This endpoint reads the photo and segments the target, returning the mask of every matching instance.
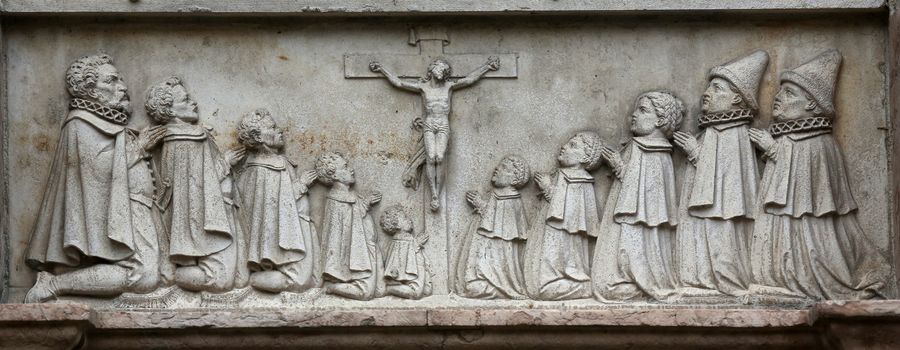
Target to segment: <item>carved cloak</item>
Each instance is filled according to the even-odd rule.
[[[541,212],[536,218],[538,222],[530,227],[525,256],[526,291],[534,300],[561,300],[587,298],[591,296],[590,279],[590,238],[597,236],[600,224],[593,183],[595,179],[584,169],[560,169],[555,175],[555,185],[552,190],[551,200],[543,205]]]
[[[429,274],[426,268],[427,263],[426,258],[420,244],[414,236],[408,232],[399,232],[393,236],[386,253],[385,260],[384,276],[388,285],[397,284],[402,284],[410,287],[415,294],[414,299],[420,298],[426,294],[430,294]]]
[[[465,297],[489,299],[501,298],[524,299],[526,294],[524,274],[521,259],[522,250],[528,228],[526,216],[520,194],[516,193],[499,195],[495,190],[483,207],[471,222],[461,248],[457,271],[457,291]]]
[[[124,260],[134,254],[135,244],[130,203],[126,135],[124,127],[102,119],[89,112],[77,109],[70,111],[63,125],[56,153],[51,167],[50,176],[25,260],[32,267],[42,270],[50,269],[55,265],[78,266],[93,258],[114,261]]]
[[[236,240],[236,230],[232,226],[233,219],[229,206],[233,205],[233,200],[223,192],[222,182],[226,180],[230,171],[218,149],[203,126],[192,124],[168,124],[161,153],[160,168],[162,179],[163,191],[157,202],[164,214],[164,221],[168,229],[170,244],[170,256],[175,260],[208,256],[226,249]]]
[[[678,227],[675,242],[675,263],[680,286],[733,294],[746,289],[750,282],[748,243],[752,230],[759,178],[755,153],[748,134],[748,123],[743,121],[707,126],[701,139],[696,164],[687,166],[684,175]]]
[[[300,288],[318,285],[319,276],[318,235],[309,216],[309,203],[306,186],[295,179],[295,166],[284,155],[253,153],[245,161],[245,167],[239,178],[239,184],[242,194],[244,219],[248,229],[249,252],[248,261],[253,270],[266,270],[277,269],[288,275]],[[288,264],[297,265],[286,268]]]
[[[383,289],[383,282],[381,278],[383,263],[380,249],[377,245],[373,221],[368,214],[368,208],[353,192],[332,188],[326,196],[325,214],[323,220],[323,230],[324,276],[332,282],[360,282],[360,287],[366,295],[373,296]]]
[[[753,218],[759,176],[757,166],[755,152],[749,138],[747,121],[736,122],[707,126],[700,143],[696,167],[691,169],[695,173],[686,179],[690,179],[691,187],[685,186],[684,199],[690,215],[699,218],[714,218],[726,220],[737,217]]]
[[[760,185],[759,213],[751,242],[753,282],[766,286],[784,288],[795,294],[805,295],[815,299],[848,299],[889,298],[894,295],[887,261],[865,234],[856,219],[857,204],[852,196],[842,154],[829,130],[785,134],[776,140],[774,155],[766,165]]]
[[[605,207],[591,268],[594,294],[598,299],[612,301],[638,300],[648,298],[662,300],[673,292],[675,287],[674,267],[672,263],[672,244],[677,223],[677,203],[674,170],[671,158],[672,145],[665,139],[635,137],[624,152],[623,162],[625,166],[620,179],[614,181]]]

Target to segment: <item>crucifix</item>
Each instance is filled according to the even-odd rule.
[[[395,87],[420,94],[423,98],[424,114],[413,121],[413,128],[422,131],[415,153],[405,171],[402,180],[404,186],[417,189],[424,172],[429,191],[423,191],[425,204],[424,227],[425,235],[432,238],[431,242],[444,242],[449,245],[446,199],[442,189],[446,159],[445,154],[450,135],[449,121],[452,91],[472,84],[482,78],[516,78],[518,54],[446,54],[443,48],[451,43],[444,27],[428,27],[410,28],[408,44],[419,48],[419,54],[396,54],[376,53],[344,54],[344,78],[386,78]],[[452,249],[430,245],[425,247],[427,255],[436,256],[444,255]],[[435,279],[434,289],[437,294],[449,291],[443,280]],[[450,276],[448,267],[439,265],[432,267],[443,271],[432,271],[437,275]]]
[[[419,47],[419,55],[349,54],[344,56],[345,78],[375,78],[384,77],[397,88],[421,94],[424,108],[424,117],[416,117],[413,123],[414,127],[422,132],[422,138],[416,153],[403,176],[403,184],[416,189],[423,169],[430,191],[429,208],[436,212],[441,206],[444,173],[443,164],[450,134],[449,119],[452,91],[472,85],[483,77],[506,78],[516,78],[517,54],[492,55],[485,60],[485,54],[445,54],[444,47],[450,42],[445,29],[440,27],[411,28],[408,44]],[[451,64],[457,68],[454,73]],[[466,71],[466,75],[458,74]]]

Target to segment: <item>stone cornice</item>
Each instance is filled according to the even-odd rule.
[[[79,1],[39,0],[0,0],[0,12],[6,15],[106,14],[119,15],[162,14],[251,16],[264,15],[321,15],[325,14],[342,15],[446,15],[547,14],[599,13],[620,14],[656,12],[712,11],[775,12],[881,11],[887,9],[887,0],[828,0],[806,1],[760,0],[728,1],[694,0],[633,0],[629,1],[613,0],[580,1],[516,0],[373,0],[369,1],[347,0],[178,0],[101,0]]]

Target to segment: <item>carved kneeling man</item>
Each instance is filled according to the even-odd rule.
[[[26,264],[39,271],[37,281],[24,298],[26,303],[50,301],[60,295],[74,295],[110,297],[126,292],[147,293],[156,289],[160,281],[158,266],[159,257],[157,217],[152,209],[153,181],[145,150],[157,142],[162,135],[160,130],[146,130],[137,138],[127,126],[129,118],[129,101],[126,85],[108,55],[82,57],[72,64],[66,73],[67,89],[73,98],[60,134],[59,144],[50,173],[50,177],[26,255]],[[54,275],[49,272],[67,272]]]
[[[309,187],[316,178],[315,170],[304,172],[298,177],[293,163],[281,153],[284,143],[283,130],[277,126],[269,111],[260,109],[243,117],[238,127],[238,139],[248,154],[238,181],[242,196],[242,211],[248,234],[248,262],[251,269],[250,285],[256,289],[275,293],[283,291],[301,292],[320,285],[319,238],[309,216],[310,207],[307,192]]]
[[[249,276],[246,260],[246,241],[237,212],[236,190],[233,185],[230,161],[220,152],[209,129],[199,123],[197,104],[191,99],[179,78],[171,77],[149,88],[145,106],[149,116],[155,120],[165,132],[159,162],[162,189],[158,194],[157,203],[163,214],[163,222],[168,231],[167,245],[168,261],[163,263],[163,272],[167,279],[173,279],[176,285],[188,291],[221,293],[246,286]]]
[[[317,158],[315,166],[319,182],[332,186],[326,196],[325,212],[322,225],[324,264],[324,285],[327,293],[359,300],[369,300],[384,294],[384,283],[382,279],[383,263],[381,250],[378,245],[373,221],[368,213],[372,206],[381,201],[381,194],[375,193],[366,197],[360,197],[350,188],[355,182],[355,175],[346,158],[339,153],[324,153]]]

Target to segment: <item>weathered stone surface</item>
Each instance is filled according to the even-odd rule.
[[[95,312],[92,322],[95,326],[102,329],[148,329],[241,328],[249,329],[258,328],[277,328],[281,327],[302,328],[337,327],[411,327],[428,325],[425,310],[402,309],[398,310],[384,309],[370,309],[362,312],[358,310],[336,309],[261,309],[247,308],[234,310],[190,310],[141,312],[109,310]]]
[[[805,310],[716,309],[672,309],[624,307],[623,308],[587,309],[507,309],[495,310],[487,309],[441,309],[429,311],[427,324],[437,326],[616,326],[639,327],[715,327],[734,328],[795,327],[810,324],[809,312]]]
[[[885,6],[885,0],[819,0],[806,2],[790,1],[755,0],[742,1],[684,0],[670,1],[638,0],[624,1],[606,0],[587,2],[524,0],[507,1],[501,0],[437,0],[427,1],[405,0],[377,0],[362,2],[350,0],[337,1],[323,0],[305,0],[301,1],[279,0],[255,1],[247,0],[223,2],[212,0],[203,0],[186,2],[174,0],[158,1],[134,0],[129,2],[112,0],[95,0],[75,2],[58,2],[50,0],[5,0],[2,4],[2,12],[21,14],[60,13],[156,13],[221,14],[395,14],[411,13],[424,14],[479,14],[599,12],[682,11],[723,10],[754,10],[758,11],[773,10],[798,10],[821,11],[837,9],[845,10],[875,10]]]
[[[900,301],[892,300],[888,301],[872,301],[866,302],[844,301],[830,301],[817,304],[811,312],[824,331],[823,339],[826,345],[835,349],[897,349],[900,345]]]
[[[0,349],[71,349],[82,343],[85,328],[90,325],[91,309],[85,305],[70,303],[60,303],[58,304],[6,304],[0,305]]]
[[[187,347],[201,349],[280,348],[327,346],[345,348],[539,348],[564,342],[575,348],[619,348],[625,346],[666,349],[721,348],[749,349],[763,347],[777,349],[786,348],[892,349],[900,342],[900,333],[896,332],[900,301],[823,302],[810,309],[792,310],[623,307],[585,307],[489,310],[470,307],[397,310],[370,308],[335,310],[285,310],[275,309],[151,311],[128,311],[94,310],[82,305],[63,303],[35,305],[0,304],[0,316],[4,332],[16,336],[0,338],[0,348],[65,348],[76,345],[83,329],[87,349],[134,349],[150,347]],[[6,327],[11,320],[17,323],[17,328]],[[38,344],[30,347],[21,344]]]

